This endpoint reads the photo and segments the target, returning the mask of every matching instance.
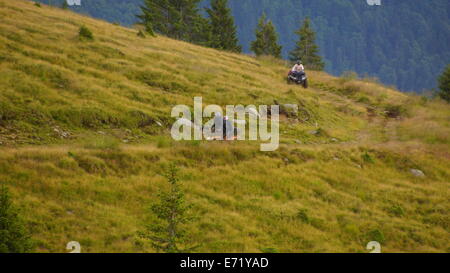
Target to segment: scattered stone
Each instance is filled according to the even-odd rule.
[[[121,141],[124,143],[129,143],[129,140],[125,139]]]
[[[131,134],[132,133],[131,130],[127,129],[125,129],[125,132]]]
[[[283,158],[283,161],[286,163],[284,164],[288,164],[290,162],[288,158]]]
[[[331,142],[336,142],[334,143],[339,142],[339,140],[335,138],[331,138]]]
[[[66,132],[62,130],[57,126],[58,127],[53,128],[53,130],[57,136],[58,136],[62,139],[70,137],[70,136],[69,132]]]
[[[68,210],[67,213],[69,215],[74,215],[73,211]]]
[[[337,161],[341,160],[337,157],[332,158],[336,161]]]
[[[298,140],[293,141],[297,144],[302,144],[302,141]]]
[[[158,126],[163,127],[162,123],[158,121],[155,121],[155,122]]]
[[[298,116],[298,106],[293,104],[282,104],[284,105],[280,105],[279,113],[282,115],[286,115],[287,118],[297,118]]]
[[[296,104],[284,104],[283,106],[288,109],[292,111],[298,111],[298,105]]]
[[[320,133],[319,132],[318,130],[314,130],[307,132],[312,135],[316,135]]]
[[[100,134],[102,135],[105,135],[105,132],[101,131],[96,132]]]
[[[412,169],[410,170],[411,174],[412,174],[417,177],[425,177],[425,173],[424,175],[423,171],[416,169]]]

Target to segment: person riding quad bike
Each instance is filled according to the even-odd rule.
[[[211,139],[219,140],[217,139],[230,140],[234,140],[237,133],[237,128],[235,128],[233,123],[232,120],[230,120],[228,116],[222,116],[221,114],[217,114],[214,118],[214,123],[212,126],[212,131],[214,135]],[[219,127],[215,126],[220,124],[223,126]]]
[[[288,80],[288,84],[292,83],[292,82],[303,85],[304,88],[307,88],[308,86],[307,78],[305,72],[304,65],[303,67],[302,61],[298,60],[296,63],[293,67],[289,72],[287,82]]]
[[[232,120],[230,120],[228,116],[224,116],[223,123],[223,129],[222,131],[224,140],[234,140],[235,138],[236,131],[233,123]]]

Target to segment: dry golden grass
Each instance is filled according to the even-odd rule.
[[[167,164],[174,162],[182,168],[181,177],[187,196],[199,218],[187,227],[196,243],[201,244],[200,252],[365,252],[367,241],[380,240],[383,252],[448,252],[450,240],[449,192],[450,170],[450,107],[443,102],[407,95],[373,82],[334,77],[322,72],[307,72],[312,86],[308,89],[285,84],[286,62],[265,57],[259,58],[223,52],[161,37],[143,39],[137,36],[137,31],[46,6],[36,7],[32,2],[0,0],[0,164],[0,181],[9,186],[41,252],[65,252],[65,243],[75,240],[81,243],[83,252],[153,252],[151,246],[135,235],[153,218],[148,209],[158,190],[167,186],[161,174]],[[259,142],[173,142],[170,137],[170,109],[177,104],[193,105],[193,96],[202,96],[205,104],[272,104],[275,99],[283,103],[296,103],[313,115],[307,122],[294,122],[284,119],[281,125],[281,148],[273,153],[259,152]],[[80,26],[87,26],[94,33],[94,41],[80,41],[77,36]],[[411,174],[410,169],[420,169],[427,175],[421,179]],[[322,133],[314,136],[308,132],[320,129]],[[60,131],[68,132],[70,137],[61,137]]]

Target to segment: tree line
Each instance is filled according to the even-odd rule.
[[[206,17],[202,16],[201,11],[198,7],[201,0],[144,0],[144,4],[141,8],[141,13],[138,17],[146,32],[152,35],[157,34],[164,35],[168,37],[193,43],[222,50],[238,53],[242,53],[242,47],[239,43],[236,26],[228,4],[228,0],[211,0],[210,7],[205,8]],[[290,52],[289,59],[293,61],[302,60],[303,63],[311,69],[319,70],[323,70],[325,65],[319,53],[319,49],[315,41],[315,32],[312,30],[309,18],[305,18],[300,28],[294,33],[298,35],[298,40],[294,50]],[[264,55],[268,55],[277,58],[281,58],[282,47],[278,42],[278,34],[274,25],[270,19],[263,13],[258,22],[257,28],[255,30],[255,40],[251,42],[251,49],[257,56]]]

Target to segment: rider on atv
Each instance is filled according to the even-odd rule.
[[[308,79],[307,79],[304,67],[301,61],[299,60],[289,72],[288,74],[287,81],[288,84],[295,83],[300,85],[301,84],[304,88],[308,88]]]
[[[298,60],[291,70],[292,73],[294,77],[299,78],[306,73],[303,71],[305,70],[301,60]]]

